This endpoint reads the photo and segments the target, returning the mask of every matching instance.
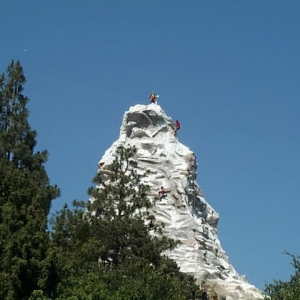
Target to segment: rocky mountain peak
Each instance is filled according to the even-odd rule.
[[[197,174],[197,159],[195,153],[181,143],[174,132],[175,128],[174,121],[163,110],[159,105],[153,103],[148,105],[135,105],[125,112],[120,130],[120,136],[106,152],[99,162],[99,166],[110,164],[114,158],[114,154],[118,146],[135,146],[137,150],[138,167],[141,171],[150,170],[149,176],[144,179],[144,183],[150,186],[149,198],[158,196],[159,189],[163,187],[165,192],[162,198],[153,208],[156,220],[165,224],[164,235],[181,241],[181,245],[165,254],[176,261],[182,271],[194,275],[198,284],[204,286],[209,290],[214,290],[220,299],[227,300],[238,299],[243,300],[258,299],[262,293],[256,288],[248,283],[244,276],[240,276],[229,262],[228,258],[220,243],[217,233],[219,214],[206,200],[196,180]]]

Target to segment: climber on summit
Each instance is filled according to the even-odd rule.
[[[175,128],[173,133],[174,133],[175,136],[177,136],[177,131],[179,130],[181,125],[179,121],[177,119],[175,123]]]
[[[159,97],[155,95],[157,94],[154,93],[154,91],[152,91],[149,98],[150,99],[150,103],[155,103],[157,98]]]

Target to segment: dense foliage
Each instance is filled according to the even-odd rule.
[[[136,163],[134,156],[136,152],[135,148],[126,148],[120,147],[112,164],[102,169],[96,176],[94,180],[96,186],[89,189],[91,200],[86,206],[82,203],[75,203],[76,210],[71,210],[66,207],[56,215],[53,225],[53,232],[52,236],[56,259],[60,265],[58,275],[59,281],[57,293],[59,299],[185,299],[197,289],[193,278],[180,272],[175,262],[162,255],[162,251],[175,247],[176,242],[160,235],[163,226],[156,223],[153,215],[149,213],[153,204],[147,197],[148,187],[142,184],[142,179],[145,174],[138,174],[135,169]]]
[[[8,67],[6,73],[0,75],[0,180],[0,299],[28,299],[34,290],[42,289],[47,293],[50,287],[51,278],[47,265],[47,254],[49,243],[49,238],[47,232],[47,218],[52,200],[60,194],[58,188],[49,184],[49,179],[44,167],[47,157],[47,151],[33,153],[36,142],[36,132],[31,129],[27,119],[29,114],[26,105],[29,99],[22,94],[25,79],[20,63],[12,61]]]
[[[300,257],[288,254],[291,256],[292,260],[291,264],[292,264],[295,270],[295,273],[291,276],[289,281],[286,281],[276,280],[272,283],[266,285],[265,290],[265,299],[278,300],[300,300]]]

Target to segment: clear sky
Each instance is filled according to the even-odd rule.
[[[300,143],[299,139],[300,107],[299,101],[300,83],[300,2],[272,0],[256,1],[152,0],[80,0],[76,1],[0,0],[0,71],[3,72],[12,59],[21,61],[27,81],[24,94],[29,97],[30,121],[32,128],[38,131],[38,150],[48,149],[50,156],[46,167],[52,183],[61,187],[62,196],[53,203],[53,211],[60,209],[65,202],[70,203],[73,199],[88,200],[87,190],[97,169],[97,164],[107,148],[118,138],[124,112],[137,103],[147,104],[151,89],[160,95],[159,103],[168,115],[182,122],[178,139],[198,155],[198,182],[207,200],[220,215],[218,236],[231,262],[239,274],[248,276],[249,282],[262,289],[265,283],[277,279],[287,280],[293,271],[285,251],[299,256],[300,205],[299,201],[300,173]]]

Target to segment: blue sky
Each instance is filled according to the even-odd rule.
[[[62,196],[53,203],[52,211],[60,209],[65,202],[70,203],[73,199],[84,200],[88,198],[86,192],[97,169],[97,164],[107,148],[117,139],[124,112],[137,103],[147,104],[151,89],[160,95],[159,103],[168,115],[181,121],[179,140],[196,153],[198,162],[198,182],[207,200],[220,214],[218,235],[222,245],[235,269],[242,275],[247,275],[249,282],[262,289],[265,283],[277,279],[287,280],[293,271],[285,251],[298,255],[300,246],[299,232],[300,214],[299,194],[300,178],[299,172],[300,154],[299,130],[300,104],[300,38],[300,1],[247,1],[155,0],[151,1],[133,0],[40,1],[0,0],[0,39],[1,43],[0,69],[2,73],[13,58],[21,61],[27,81],[24,94],[29,97],[30,121],[32,128],[38,131],[38,150],[48,149],[50,156],[46,167],[52,183],[61,187]]]

